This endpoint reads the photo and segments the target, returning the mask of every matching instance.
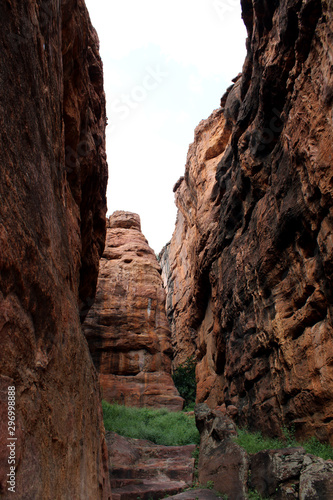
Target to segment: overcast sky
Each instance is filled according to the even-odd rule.
[[[100,50],[104,66],[104,84],[106,93],[108,122],[107,133],[107,154],[109,167],[108,202],[109,215],[116,210],[126,210],[138,213],[141,217],[142,229],[152,248],[158,253],[171,238],[175,223],[176,211],[172,187],[184,172],[188,147],[193,140],[195,128],[200,121],[206,118],[219,106],[220,98],[235,76],[241,71],[245,56],[245,45],[246,31],[241,19],[240,0],[125,0],[86,0],[91,19],[100,39]]]

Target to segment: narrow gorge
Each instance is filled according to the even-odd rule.
[[[248,453],[234,440],[239,429],[259,431],[268,436],[285,438],[286,431],[294,433],[299,442],[312,437],[333,446],[333,281],[333,0],[241,0],[242,16],[247,30],[246,61],[210,116],[199,123],[188,152],[184,175],[173,186],[178,213],[174,233],[157,258],[143,234],[139,214],[120,210],[107,217],[106,104],[98,36],[91,23],[84,0],[3,0],[0,6],[1,45],[0,74],[0,431],[0,497],[24,500],[111,500],[111,479],[114,500],[157,500],[176,493],[175,499],[249,498],[249,487],[264,496],[277,499],[330,500],[333,496],[333,462],[307,453],[302,447]],[[116,406],[168,410],[196,424],[201,436],[196,486],[215,486],[217,491],[180,492],[194,483],[194,440],[179,448],[105,432],[101,399]],[[184,404],[171,375],[190,359],[196,366],[196,412],[181,412]]]

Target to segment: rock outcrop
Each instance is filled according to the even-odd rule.
[[[333,159],[333,129],[332,2],[318,0],[274,2],[242,0],[243,18],[248,31],[247,55],[242,72],[221,100],[221,108],[197,128],[194,143],[190,148],[184,177],[175,186],[178,215],[175,232],[162,257],[168,289],[168,316],[171,321],[176,366],[194,352],[197,358],[198,402],[206,401],[213,407],[219,404],[236,407],[238,424],[276,435],[281,434],[281,427],[293,424],[299,437],[316,434],[319,439],[333,441],[333,374],[332,311],[333,225],[332,199]]]
[[[105,250],[100,263],[100,271],[97,288],[96,300],[83,325],[93,360],[98,371],[104,398],[111,403],[114,401],[131,406],[166,407],[172,410],[182,409],[183,401],[174,385],[171,375],[171,352],[170,331],[165,312],[165,295],[161,275],[161,270],[154,253],[141,231],[140,216],[129,212],[117,211],[109,218]]]
[[[99,56],[98,41],[83,0],[67,0],[31,1],[5,0],[0,4],[0,16],[2,57],[0,63],[0,161],[1,165],[0,202],[0,330],[1,347],[0,368],[1,431],[0,440],[0,496],[5,499],[14,497],[18,499],[110,499],[106,449],[98,380],[81,327],[81,321],[94,297],[100,256],[104,248],[107,170],[105,155],[105,105],[102,64]],[[8,430],[7,401],[9,387],[15,387],[15,427],[13,436]],[[12,471],[14,490],[9,491],[8,475]],[[14,442],[11,450],[6,446]]]
[[[249,457],[245,450],[240,447],[235,441],[237,435],[236,426],[232,420],[218,411],[211,411],[206,404],[201,404],[196,407],[195,412],[196,424],[200,434],[200,444],[198,468],[198,478],[199,484],[213,484],[215,489],[224,495],[231,499],[244,500],[247,498],[249,467]]]
[[[198,469],[199,482],[203,484],[209,482],[224,496],[226,496],[231,500],[241,500],[249,498],[248,490],[256,491],[261,498],[310,500],[319,498],[325,500],[331,499],[333,494],[333,464],[331,460],[327,461],[313,455],[306,453],[302,447],[295,448],[289,447],[280,449],[266,450],[250,455],[236,442],[237,432],[234,422],[219,410],[211,410],[205,403],[196,406],[195,413],[197,426],[200,432],[200,447]]]

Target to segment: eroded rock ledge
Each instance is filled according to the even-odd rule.
[[[332,303],[333,235],[332,190],[333,168],[333,128],[332,3],[320,0],[273,2],[242,0],[243,17],[248,31],[247,54],[242,73],[221,100],[222,107],[197,128],[194,142],[189,151],[184,177],[175,186],[178,215],[175,232],[162,257],[168,289],[168,315],[171,322],[176,366],[194,352],[197,358],[198,402],[207,401],[212,407],[223,403],[237,407],[238,422],[251,428],[278,435],[282,426],[295,425],[297,434],[303,436],[314,434],[333,443],[333,383]]]
[[[97,288],[96,300],[85,321],[83,327],[95,365],[98,371],[104,399],[132,406],[165,407],[171,410],[181,410],[183,401],[175,387],[171,375],[171,335],[165,312],[165,292],[163,288],[160,268],[155,255],[141,231],[141,225],[139,215],[118,210],[109,218],[105,250],[100,263],[100,271]]]

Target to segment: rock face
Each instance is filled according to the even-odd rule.
[[[332,323],[333,215],[332,209],[333,139],[332,3],[320,0],[273,2],[242,0],[243,17],[248,31],[247,54],[242,73],[221,100],[222,108],[197,127],[194,144],[190,148],[184,177],[175,186],[178,215],[174,236],[162,255],[168,289],[167,305],[176,356],[176,365],[195,352],[197,359],[198,401],[206,401],[212,406],[223,404],[236,407],[239,424],[280,435],[282,426],[295,425],[297,436],[316,435],[333,443],[333,362]]]
[[[198,468],[200,484],[212,482],[217,490],[231,500],[240,500],[248,498],[248,488],[259,493],[261,498],[272,498],[277,500],[298,499],[306,500],[317,499],[328,500],[332,498],[333,492],[333,464],[331,460],[327,461],[313,455],[307,454],[303,448],[288,448],[269,450],[264,450],[252,455],[247,454],[245,450],[239,446],[235,439],[237,435],[236,427],[233,421],[219,410],[210,410],[206,404],[198,404],[195,410],[196,421],[200,434],[200,448]]]
[[[161,275],[161,270],[154,253],[141,231],[140,219],[138,215],[128,212],[118,211],[111,216],[108,223],[105,251],[101,260],[96,299],[83,325],[94,363],[98,371],[104,398],[110,402],[114,401],[131,406],[166,407],[172,410],[182,409],[183,401],[175,387],[171,375],[171,354],[170,331],[165,312],[165,295]]]
[[[98,49],[98,41],[83,0],[67,0],[31,1],[6,0],[0,4],[0,16],[2,57],[0,63],[0,155],[1,171],[0,194],[0,324],[1,353],[0,362],[1,435],[0,440],[0,498],[11,498],[13,494],[8,488],[9,463],[7,403],[8,386],[15,387],[15,495],[19,499],[110,499],[107,461],[98,380],[81,327],[79,305],[82,319],[95,294],[99,258],[103,250],[105,235],[106,192],[107,171],[104,140],[106,124],[102,66]]]

